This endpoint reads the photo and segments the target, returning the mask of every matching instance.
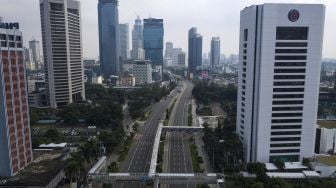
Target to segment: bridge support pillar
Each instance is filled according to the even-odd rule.
[[[154,181],[153,188],[159,188],[159,182],[158,178],[155,178]]]

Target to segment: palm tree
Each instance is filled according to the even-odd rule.
[[[74,153],[71,158],[70,158],[66,161],[66,165],[65,169],[67,176],[70,180],[70,187],[72,183],[75,178],[75,182],[77,181],[81,174],[84,170],[84,167],[82,162],[81,155],[78,153]]]

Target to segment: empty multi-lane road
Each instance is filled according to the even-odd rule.
[[[189,136],[183,133],[168,133],[166,142],[168,149],[168,160],[163,162],[168,162],[166,172],[171,173],[192,173],[193,171],[192,167],[192,163],[189,146]],[[173,119],[171,125],[176,126],[188,126],[188,108],[191,103],[191,94],[193,86],[191,82],[185,81],[183,82],[184,88],[181,94],[180,99],[177,101],[175,114],[172,115]],[[194,187],[189,185],[169,185],[168,188],[183,188],[190,187],[188,188]]]

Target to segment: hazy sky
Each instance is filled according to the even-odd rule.
[[[323,52],[323,57],[336,58],[336,51],[335,47],[336,41],[336,0],[119,0],[119,17],[120,23],[129,23],[130,29],[130,41],[131,39],[131,32],[136,15],[140,15],[141,19],[151,17],[164,19],[165,41],[172,41],[175,47],[182,47],[184,51],[187,51],[187,30],[194,26],[198,28],[198,32],[203,35],[203,52],[208,52],[210,47],[210,41],[212,36],[219,36],[221,40],[221,53],[228,55],[232,53],[238,53],[239,21],[240,10],[247,6],[254,4],[271,3],[322,3],[326,5],[326,15]],[[25,43],[27,47],[28,40],[34,37],[41,42],[40,16],[39,13],[39,0],[1,0],[0,15],[7,21],[18,21],[23,32]],[[98,41],[98,31],[97,4],[98,0],[80,0],[82,8],[82,25],[83,53],[84,57],[97,57],[99,52]]]

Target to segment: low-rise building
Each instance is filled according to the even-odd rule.
[[[315,171],[319,173],[321,177],[330,177],[335,178],[336,176],[336,156],[319,156],[315,157],[314,162],[312,162],[312,167]]]
[[[135,77],[131,74],[125,74],[120,77],[120,81],[119,86],[128,87],[134,87],[135,85]]]
[[[336,121],[328,120],[319,120],[317,123],[318,125],[316,129],[316,138],[315,149],[315,153],[320,154],[335,154],[336,132]]]
[[[149,61],[145,61],[135,60],[133,66],[133,74],[135,78],[135,85],[141,85],[148,84],[152,83],[152,67]]]

